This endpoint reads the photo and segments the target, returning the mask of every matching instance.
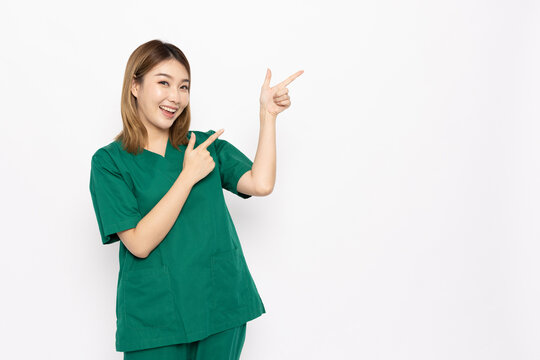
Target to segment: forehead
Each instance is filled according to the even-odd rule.
[[[150,76],[155,76],[158,74],[167,74],[176,80],[189,79],[188,73],[185,67],[181,63],[174,59],[168,59],[170,60],[163,61],[154,67],[150,72]]]

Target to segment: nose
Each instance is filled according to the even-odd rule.
[[[180,90],[176,90],[171,88],[171,89],[168,95],[168,99],[169,101],[178,105],[179,105],[181,97],[180,94]]]

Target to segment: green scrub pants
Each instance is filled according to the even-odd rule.
[[[242,348],[245,340],[246,328],[247,323],[212,335],[201,340],[189,343],[178,344],[147,349],[141,350],[124,352],[124,360],[239,360]]]

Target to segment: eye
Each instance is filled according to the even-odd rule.
[[[189,91],[189,87],[185,85],[180,88],[187,88],[185,89]]]
[[[160,83],[167,83],[168,85],[168,82],[166,81],[161,81],[158,83],[162,84]]]

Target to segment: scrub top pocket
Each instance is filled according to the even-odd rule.
[[[133,328],[158,328],[169,327],[176,319],[174,303],[170,283],[170,276],[166,267],[155,268],[127,271],[124,275],[124,298],[126,321],[126,325]]]
[[[222,310],[235,309],[247,306],[248,295],[248,287],[249,281],[247,275],[246,267],[240,252],[240,247],[235,249],[215,254],[211,256],[212,279],[213,292],[212,295],[212,303],[214,308]]]

